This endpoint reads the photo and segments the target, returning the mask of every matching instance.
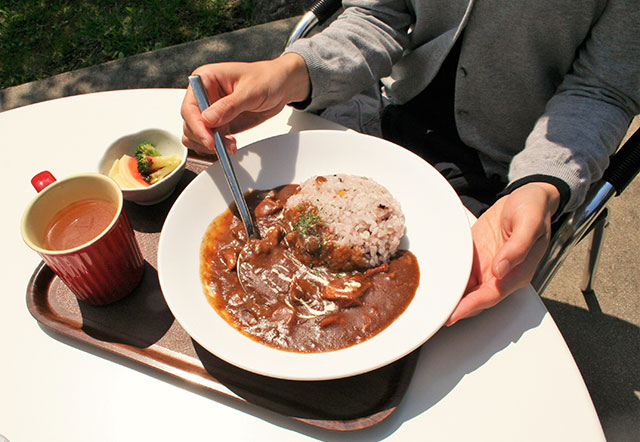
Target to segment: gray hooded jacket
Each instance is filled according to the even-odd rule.
[[[435,76],[442,62],[459,36],[463,39],[457,72],[455,92],[455,120],[461,140],[479,152],[487,173],[506,176],[511,183],[535,175],[552,176],[568,184],[571,193],[564,210],[572,210],[584,199],[588,186],[600,177],[607,166],[609,156],[619,145],[634,115],[640,113],[640,4],[635,0],[546,0],[524,1],[498,0],[361,0],[344,2],[345,12],[321,33],[295,43],[288,51],[300,54],[307,63],[312,85],[310,110],[320,109],[345,101],[381,80],[386,97],[393,103],[404,103],[422,91]]]

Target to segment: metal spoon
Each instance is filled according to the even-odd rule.
[[[237,180],[234,169],[219,132],[215,131],[214,136],[216,152],[222,166],[227,183],[232,193],[238,211],[247,233],[247,240],[254,238],[260,238],[260,234],[254,219],[248,207],[242,191]],[[199,75],[193,75],[188,77],[191,86],[195,94],[200,110],[203,111],[209,107],[210,103],[201,78]]]
[[[260,234],[254,218],[249,210],[243,193],[239,185],[229,156],[218,132],[213,133],[215,142],[216,152],[223,168],[225,177],[231,191],[240,216],[247,233],[247,242],[238,255],[236,263],[236,272],[239,283],[244,292],[259,299],[265,290],[272,290],[263,281],[263,269],[256,269],[247,261],[246,270],[242,268],[245,264],[244,255],[247,251],[247,245],[252,238],[260,239]],[[200,110],[203,111],[209,107],[210,103],[200,76],[194,75],[189,76],[189,82],[195,94]],[[290,269],[290,280],[301,271],[308,271],[308,269],[296,260],[291,260],[294,268]]]
[[[216,152],[222,166],[225,178],[233,196],[237,209],[246,231],[247,235],[247,244],[251,238],[260,239],[260,233],[254,218],[249,209],[236,177],[234,169],[219,132],[215,131],[214,136]],[[203,111],[208,108],[210,104],[205,88],[199,75],[193,75],[188,77],[189,81],[197,100],[200,110]],[[241,287],[245,293],[249,293],[243,282],[244,280],[242,271],[244,247],[238,255],[236,263],[236,274]]]

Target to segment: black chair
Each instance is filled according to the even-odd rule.
[[[585,200],[579,208],[572,213],[565,215],[556,225],[548,248],[534,276],[531,284],[539,294],[543,293],[572,249],[591,234],[591,242],[588,254],[588,260],[582,286],[582,290],[590,310],[599,309],[593,292],[592,285],[608,215],[607,205],[614,196],[619,196],[640,171],[640,129],[638,129],[611,158],[611,162],[602,179],[591,185]],[[308,35],[314,28],[322,25],[342,7],[341,0],[318,0],[295,26],[287,42],[287,47],[295,41]]]

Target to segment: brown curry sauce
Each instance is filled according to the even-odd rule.
[[[282,209],[288,197],[296,191],[298,185],[285,185],[269,191],[254,191],[246,195],[249,207],[256,215],[256,220],[263,237],[247,244],[246,232],[233,207],[216,217],[207,230],[201,246],[201,279],[209,302],[228,323],[254,340],[278,349],[299,352],[323,352],[348,347],[368,339],[389,326],[409,305],[418,287],[419,271],[417,260],[411,252],[399,250],[389,262],[372,269],[357,269],[357,255],[351,261],[349,251],[324,242],[319,232],[324,228],[319,217],[308,217],[308,207],[300,207],[299,213],[289,213],[285,216]],[[246,294],[238,280],[236,265],[241,250],[243,282]],[[310,231],[308,220],[318,221]],[[301,218],[306,222],[304,231],[300,230]]]

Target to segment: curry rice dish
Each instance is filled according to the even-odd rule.
[[[324,352],[351,346],[370,338],[389,326],[406,308],[413,298],[419,284],[419,270],[417,260],[411,252],[397,249],[404,234],[404,218],[400,206],[387,189],[369,178],[342,174],[311,177],[300,185],[290,184],[264,191],[255,191],[247,194],[248,204],[255,214],[261,237],[247,242],[246,232],[233,206],[213,220],[204,237],[201,248],[201,279],[209,302],[226,321],[241,332],[259,342],[278,349],[299,352]],[[242,257],[243,290],[238,280],[236,266],[240,253]]]

